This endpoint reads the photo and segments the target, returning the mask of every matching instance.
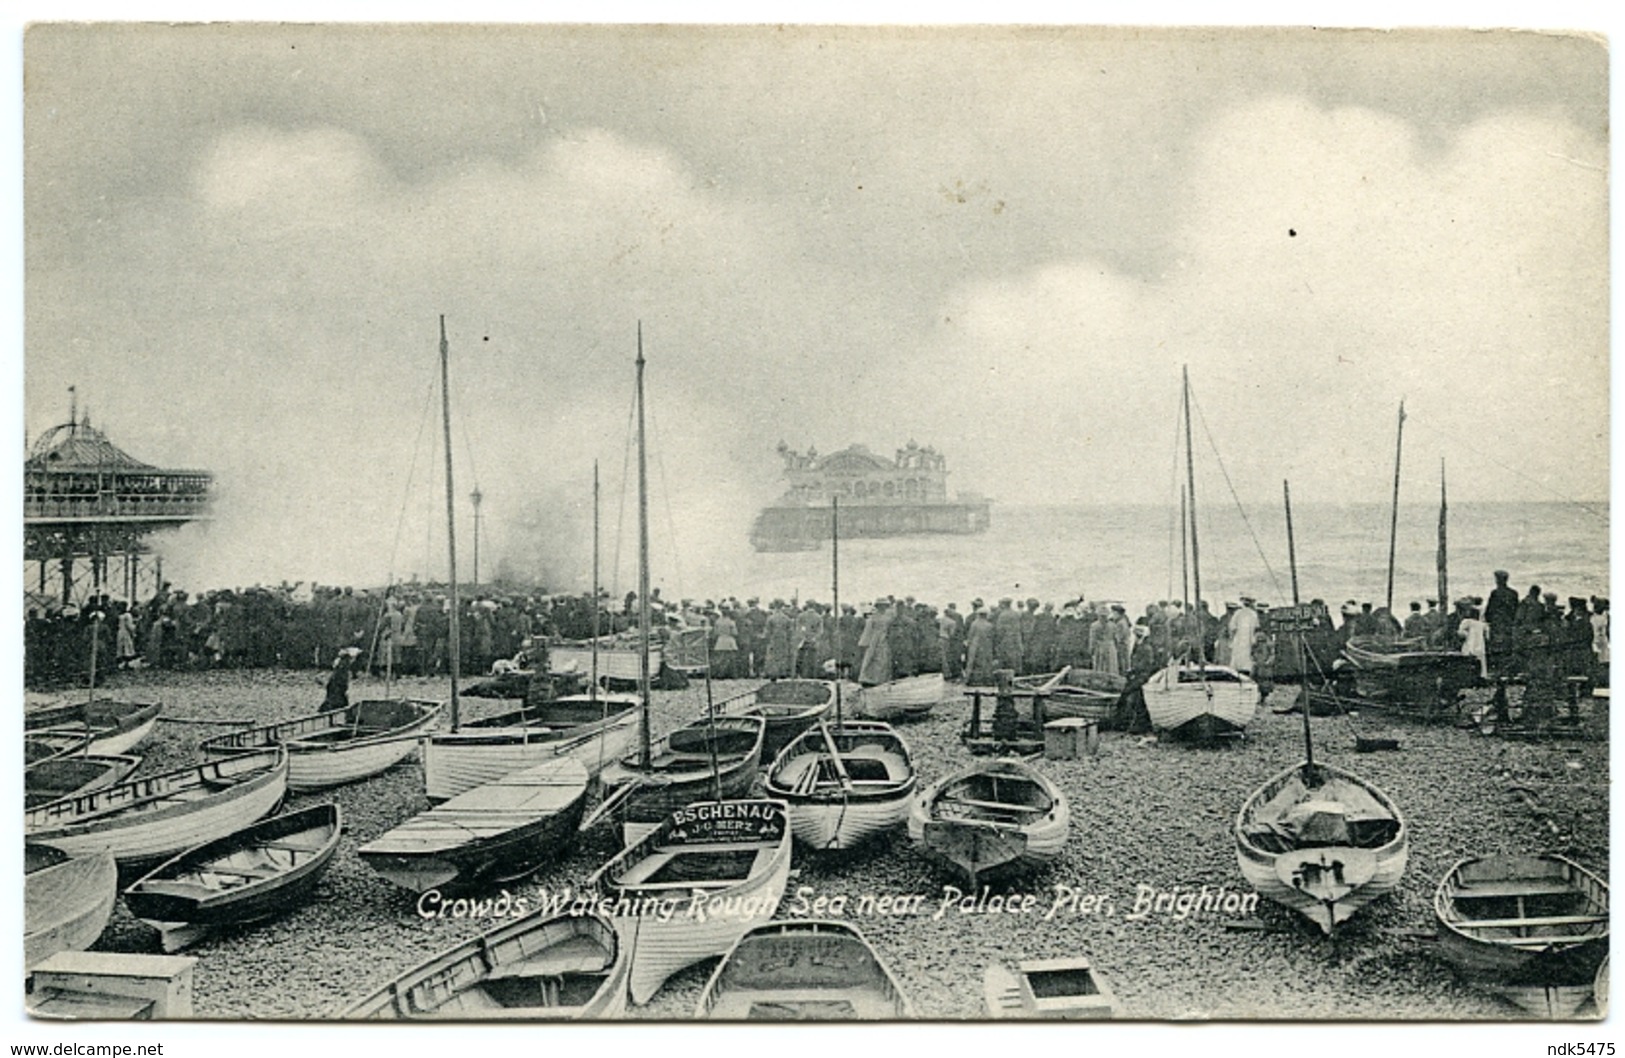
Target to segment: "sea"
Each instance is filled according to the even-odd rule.
[[[717,538],[704,554],[663,563],[655,582],[665,598],[831,601],[838,587],[840,601],[860,605],[888,595],[941,605],[1032,598],[1061,605],[1075,599],[1124,602],[1132,614],[1149,602],[1193,597],[1195,577],[1213,608],[1246,595],[1271,606],[1322,599],[1335,609],[1346,600],[1386,604],[1391,510],[1386,504],[1304,504],[1294,504],[1291,548],[1282,505],[1252,510],[1221,507],[1199,518],[1192,563],[1189,533],[1182,544],[1178,511],[1154,506],[993,506],[991,528],[981,534],[842,540],[836,557],[827,543],[816,552],[757,553],[741,538],[736,547]],[[1609,511],[1605,503],[1463,501],[1450,504],[1445,522],[1448,596],[1489,595],[1496,569],[1505,569],[1521,595],[1533,583],[1562,597],[1609,595]],[[1437,594],[1440,517],[1437,508],[1401,509],[1395,539],[1393,603],[1399,613]]]

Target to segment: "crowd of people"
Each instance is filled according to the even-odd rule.
[[[671,605],[650,593],[658,629],[706,629],[714,678],[818,677],[838,671],[868,686],[931,671],[971,684],[989,684],[999,668],[1027,676],[1073,667],[1141,678],[1175,657],[1195,656],[1248,673],[1266,685],[1275,675],[1328,674],[1340,650],[1356,636],[1474,654],[1485,679],[1522,676],[1541,685],[1579,676],[1606,686],[1609,649],[1609,605],[1605,598],[1570,597],[1562,607],[1556,594],[1531,585],[1521,597],[1502,570],[1489,597],[1415,600],[1403,622],[1385,608],[1349,600],[1335,614],[1320,599],[1292,611],[1314,625],[1303,639],[1276,635],[1270,605],[1247,596],[1225,603],[1223,614],[1162,599],[1134,614],[1117,601],[972,600],[967,609],[890,596],[838,608],[812,600],[683,600]],[[94,656],[102,673],[109,668],[326,667],[347,648],[357,670],[436,676],[449,668],[450,604],[446,589],[412,584],[373,591],[300,585],[213,591],[193,597],[165,583],[150,600],[135,606],[102,595],[83,607],[49,606],[30,610],[25,631],[27,678],[31,686],[83,682]],[[486,590],[470,592],[459,615],[462,670],[477,675],[537,642],[622,633],[637,625],[636,594],[617,600],[536,592]]]

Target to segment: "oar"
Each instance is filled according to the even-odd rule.
[[[819,727],[834,767],[844,790],[850,791],[852,787],[852,782],[845,768],[827,723],[820,721]]]

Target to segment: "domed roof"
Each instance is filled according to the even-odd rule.
[[[33,445],[26,466],[31,469],[62,471],[91,471],[112,469],[138,471],[154,471],[158,468],[135,459],[110,442],[105,435],[85,422],[69,422],[52,428],[40,436]]]

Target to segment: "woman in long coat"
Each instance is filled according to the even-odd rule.
[[[858,643],[863,653],[857,681],[864,686],[873,686],[888,682],[893,678],[893,661],[889,634],[893,619],[893,615],[883,600],[877,603],[877,609],[866,621]]]
[[[994,660],[993,648],[994,626],[986,611],[979,608],[973,614],[966,635],[966,662],[965,681],[968,686],[980,686],[993,684]]]
[[[781,603],[775,606],[765,622],[765,654],[763,675],[770,679],[790,677],[793,660],[793,624]]]

